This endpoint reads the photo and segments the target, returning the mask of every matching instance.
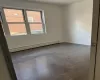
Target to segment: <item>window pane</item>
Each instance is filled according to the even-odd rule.
[[[8,25],[10,32],[11,35],[26,35],[27,34],[26,31],[25,24],[8,24]]]
[[[36,34],[43,33],[43,31],[42,24],[30,24],[30,29],[32,34]]]
[[[4,9],[4,11],[7,22],[24,22],[22,11],[23,10],[10,9]]]
[[[37,11],[25,11],[27,12],[28,22],[42,22],[41,19],[41,12]]]

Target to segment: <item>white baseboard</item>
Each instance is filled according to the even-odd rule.
[[[73,44],[82,45],[91,46],[91,44],[85,44],[74,42],[66,42],[66,41],[63,43],[69,43]]]
[[[23,50],[28,49],[39,47],[49,45],[59,43],[69,43],[69,42],[56,41],[52,41],[54,42],[50,42],[38,44],[26,46],[24,46],[16,48],[9,49],[10,52],[14,52]],[[72,44],[83,45],[85,44],[72,43],[69,44]],[[91,45],[87,45],[85,46],[89,46]]]
[[[50,42],[38,44],[26,46],[19,47],[17,48],[9,49],[10,52],[14,52],[23,50],[33,48],[44,46],[53,44],[60,43],[60,41],[52,41],[54,42]]]

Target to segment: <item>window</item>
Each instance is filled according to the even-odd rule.
[[[42,11],[32,11],[21,9],[23,10],[15,9],[11,9],[6,8],[2,9],[4,10],[5,17],[5,21],[7,25],[11,36],[22,35],[27,35],[27,32],[32,34],[41,34],[45,32],[44,21],[43,20]]]
[[[27,15],[27,17],[29,25],[31,32],[31,34],[39,34],[44,32],[43,29],[42,15],[40,14],[42,14],[41,11],[26,11]]]
[[[27,34],[25,26],[25,24],[23,16],[22,10],[12,9],[4,9],[4,10],[6,21],[7,22],[10,33],[10,35],[26,35]]]

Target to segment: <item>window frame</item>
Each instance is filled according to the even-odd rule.
[[[2,13],[3,19],[2,17],[3,21],[3,25],[8,27],[5,28],[4,26],[4,30],[6,35],[13,36],[23,36],[28,34],[26,26],[26,23],[24,17],[23,9],[14,8],[2,7]],[[23,21],[24,22],[7,22],[6,17],[4,10],[4,9],[8,9],[21,10],[22,11]],[[15,35],[11,35],[10,30],[8,24],[24,24],[25,25],[26,33],[27,34]],[[5,30],[6,30],[6,31],[5,32]],[[6,32],[7,32],[7,33],[6,34]]]
[[[43,33],[39,33],[39,34],[43,34],[46,33],[46,26],[45,22],[44,11],[42,10],[34,10],[28,9],[24,9],[26,14],[25,18],[26,17],[27,18],[27,22],[30,29],[30,25],[28,24],[42,24]],[[40,12],[41,20],[41,22],[28,22],[28,20],[27,11],[31,11]],[[31,32],[31,28],[30,30],[30,34],[33,34]],[[33,35],[35,35],[34,33]]]
[[[26,31],[26,35],[37,35],[38,34],[39,35],[47,33],[46,31],[46,27],[44,14],[44,10],[40,10],[30,9],[16,8],[6,7],[2,7],[1,9],[2,21],[3,25],[8,27],[5,28],[4,26],[4,31],[6,35],[13,36],[26,36],[24,35],[11,35],[10,32],[8,24],[10,23],[13,24],[14,23],[15,25],[15,23],[19,24],[17,23],[21,24],[25,24]],[[31,33],[30,24],[29,26],[30,23],[28,21],[27,11],[35,11],[40,12],[41,20],[42,27],[43,31],[43,33],[39,33],[35,34]],[[6,17],[4,11],[4,9],[8,9],[21,10],[22,12],[24,22],[7,22]],[[35,25],[35,23],[39,24],[41,23],[34,22]],[[33,22],[32,23],[33,25]]]

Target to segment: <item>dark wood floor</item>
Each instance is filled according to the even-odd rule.
[[[89,64],[90,48],[89,46],[76,45],[72,44],[55,44],[57,45],[48,46],[40,48],[33,49],[19,52],[13,53],[12,54],[12,58],[14,66],[17,76],[18,80],[88,80],[88,74]]]

